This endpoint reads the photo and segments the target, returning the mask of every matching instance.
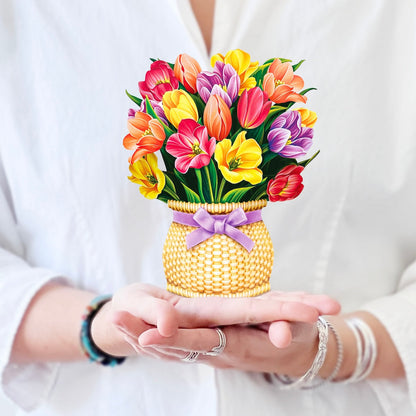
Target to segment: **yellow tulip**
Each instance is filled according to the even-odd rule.
[[[222,54],[217,54],[211,57],[211,65],[214,66],[216,61],[220,61],[231,65],[235,69],[238,74],[240,78],[240,85],[239,96],[246,89],[250,89],[256,86],[256,80],[251,75],[258,67],[258,62],[251,62],[249,54],[239,49],[229,51],[224,57]]]
[[[157,158],[155,154],[151,153],[137,160],[132,164],[130,164],[129,169],[132,175],[128,177],[129,180],[140,185],[139,190],[147,199],[155,199],[162,191],[165,185],[165,177],[162,171],[157,167]]]
[[[295,110],[300,113],[301,117],[301,125],[302,127],[306,127],[313,128],[317,120],[317,116],[315,112],[307,109],[305,108],[299,108]]]
[[[192,119],[197,122],[198,118],[198,111],[195,103],[191,96],[186,92],[182,90],[173,90],[165,93],[162,100],[163,106],[164,111],[169,121],[177,128],[181,120],[186,119]]]
[[[253,185],[261,182],[262,178],[262,171],[257,168],[260,164],[262,160],[262,151],[258,143],[253,139],[245,139],[246,131],[242,131],[236,138],[232,145],[230,139],[225,139],[217,143],[214,157],[222,174],[227,181],[234,184],[244,180]]]

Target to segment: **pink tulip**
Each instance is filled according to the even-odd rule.
[[[246,129],[253,129],[261,125],[265,120],[268,114],[272,104],[268,99],[267,95],[258,87],[255,87],[248,90],[244,90],[239,100],[237,107],[237,117],[242,127]]]
[[[160,102],[165,92],[175,90],[179,87],[179,83],[168,63],[164,61],[159,60],[152,63],[149,71],[146,73],[144,81],[139,82],[139,89],[143,98],[147,97],[148,99]]]
[[[207,128],[190,119],[183,119],[179,124],[178,129],[178,133],[172,134],[169,138],[166,145],[166,151],[178,159],[175,160],[175,168],[182,173],[186,173],[190,167],[199,169],[209,164],[211,157],[215,150],[216,142],[215,138],[208,139],[208,135]]]

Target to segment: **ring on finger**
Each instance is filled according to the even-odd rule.
[[[217,356],[221,354],[224,350],[226,346],[226,342],[227,344],[225,333],[219,328],[215,328],[216,331],[219,337],[219,345],[215,347],[214,347],[209,351],[202,354],[204,355],[213,356]]]
[[[185,357],[181,359],[184,363],[185,362],[191,363],[197,361],[198,357],[200,354],[199,352],[195,351],[190,351]]]

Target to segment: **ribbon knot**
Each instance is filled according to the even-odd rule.
[[[211,215],[203,208],[199,208],[195,214],[190,214],[174,211],[174,221],[185,225],[189,225],[198,228],[186,236],[187,248],[189,249],[213,236],[215,234],[224,234],[241,244],[249,253],[254,246],[254,242],[245,234],[235,227],[261,221],[261,210],[246,212],[242,208],[238,208],[230,213],[225,215]]]

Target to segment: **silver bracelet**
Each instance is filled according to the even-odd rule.
[[[328,377],[324,379],[322,378],[317,382],[308,386],[302,387],[305,389],[310,389],[319,387],[326,383],[334,380],[338,374],[339,371],[342,364],[344,352],[343,345],[340,337],[334,326],[333,326],[331,322],[327,321],[328,327],[334,335],[336,343],[337,351],[337,360],[333,371]]]
[[[319,337],[318,351],[311,366],[304,375],[297,379],[293,380],[285,375],[276,375],[276,378],[284,384],[279,387],[283,390],[289,390],[303,388],[310,388],[312,382],[318,374],[325,360],[327,351],[328,335],[328,330],[329,326],[327,321],[323,317],[319,317],[317,322],[317,326]]]
[[[354,383],[363,380],[369,376],[374,367],[377,356],[377,344],[373,332],[369,326],[361,319],[355,317],[345,320],[355,336],[357,348],[357,362],[353,374],[347,379],[342,382],[346,383]]]
[[[337,359],[333,372],[323,381],[326,382],[333,381],[336,377],[338,374],[341,367],[343,361],[344,351],[342,342],[340,337],[338,333],[334,327],[331,322],[328,322],[328,326],[329,328],[332,332],[335,338],[337,349]]]

